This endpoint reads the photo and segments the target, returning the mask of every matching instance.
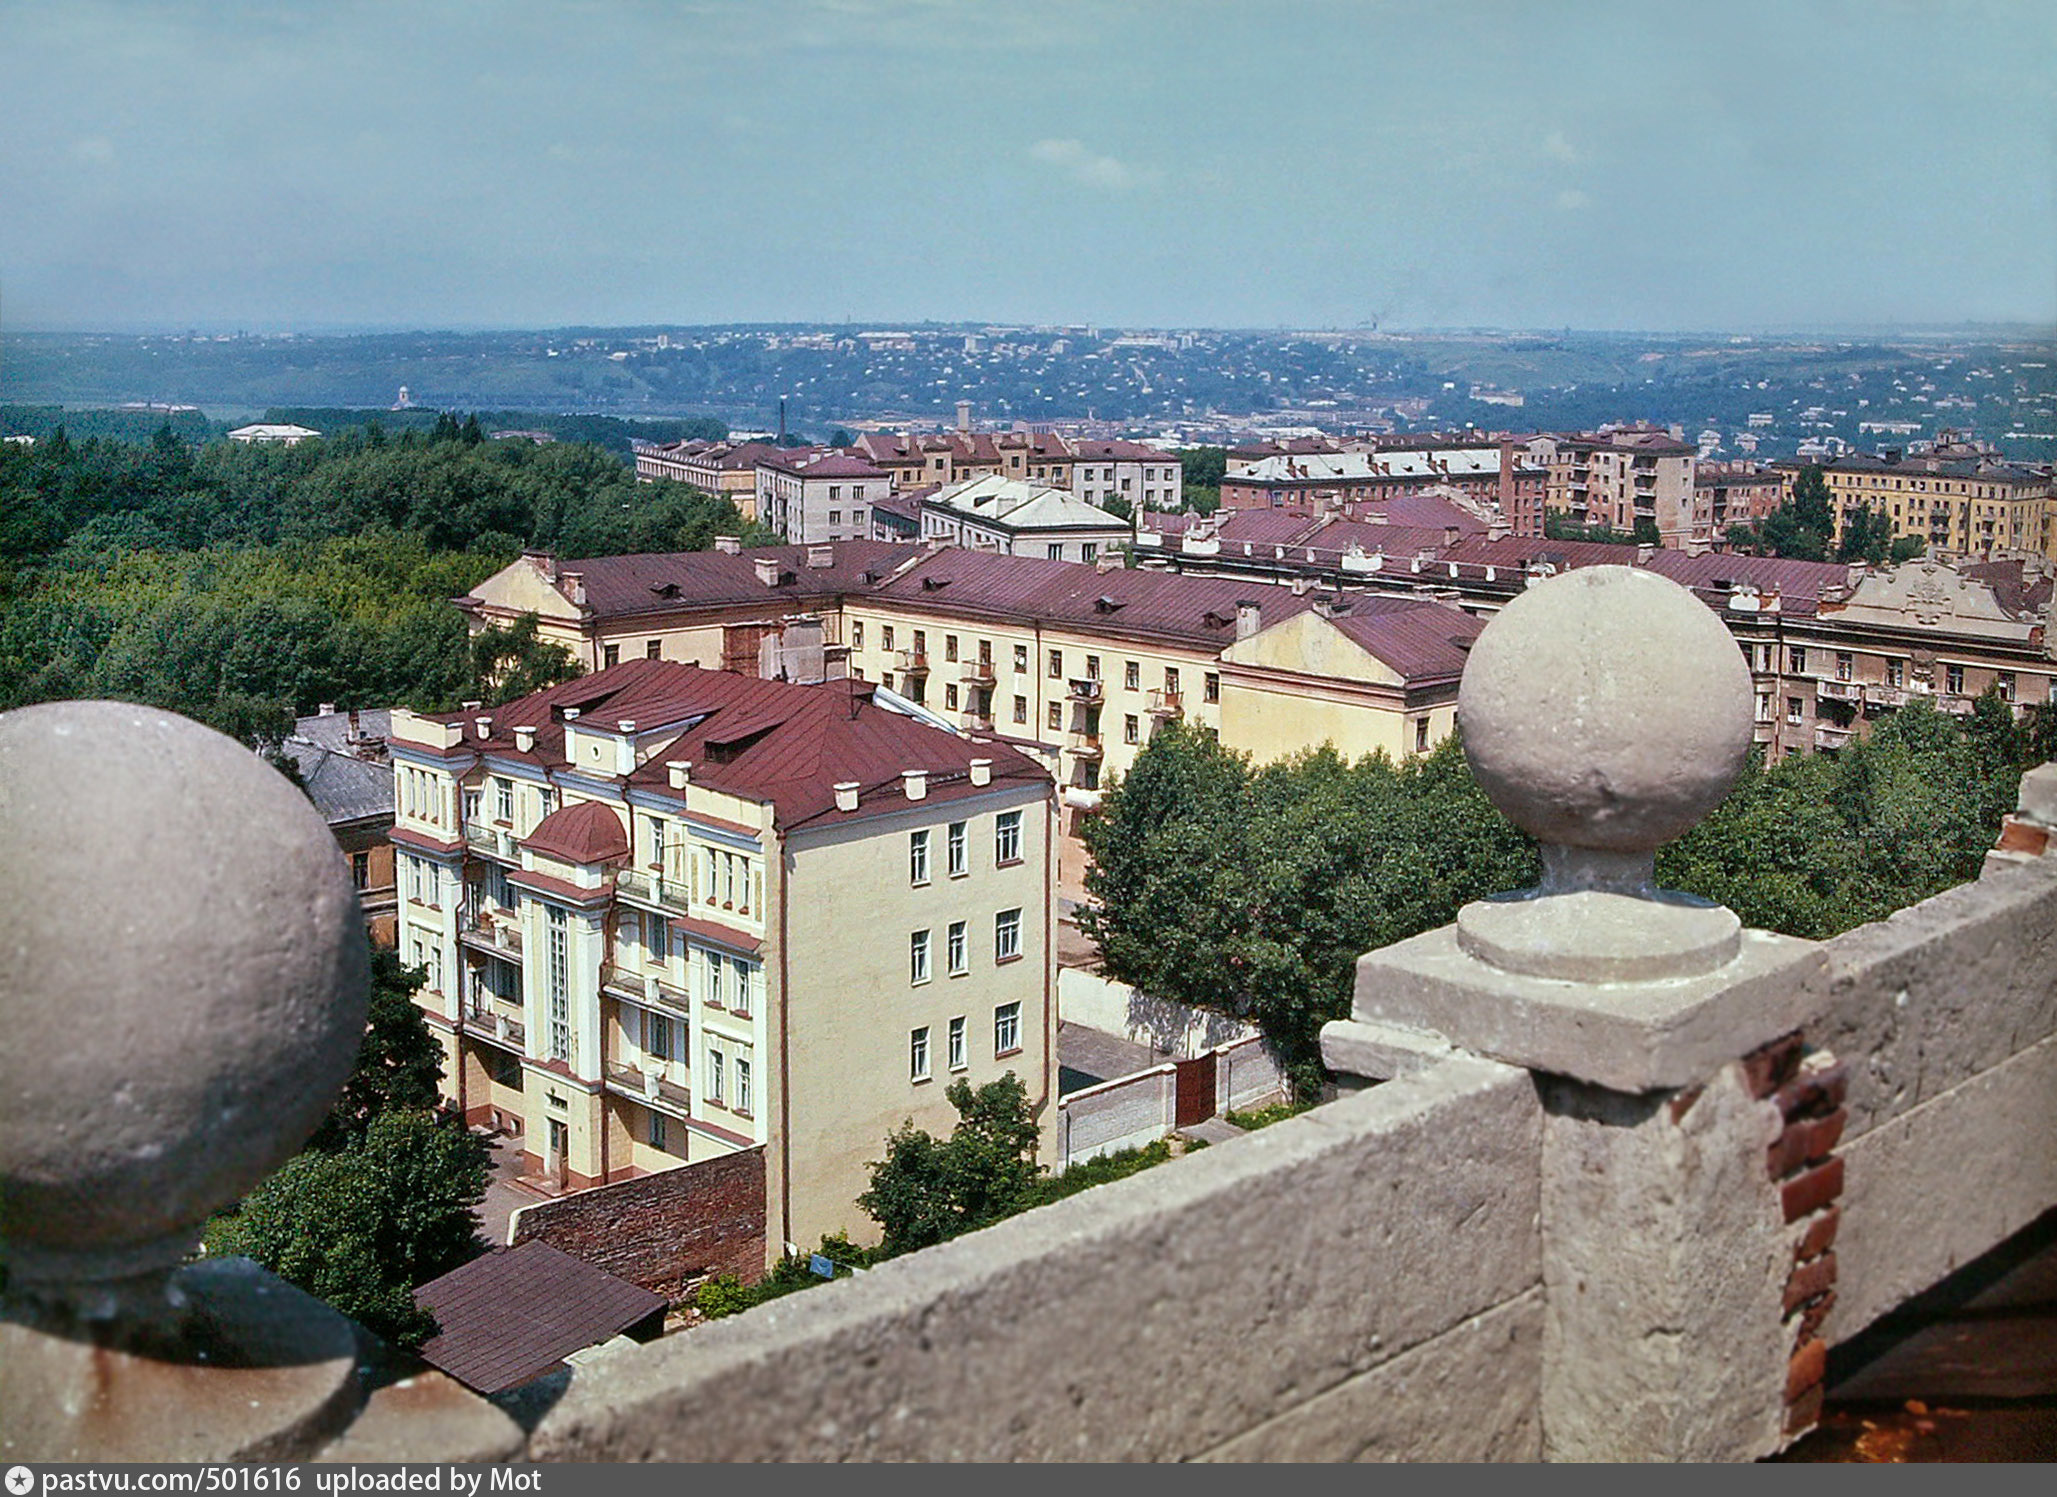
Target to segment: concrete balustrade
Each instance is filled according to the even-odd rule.
[[[1741,929],[1726,910],[1653,887],[1650,854],[1712,807],[1734,773],[1750,707],[1732,644],[1691,597],[1646,573],[1594,567],[1531,588],[1480,636],[1462,707],[1480,782],[1546,846],[1543,886],[1469,906],[1453,926],[1363,957],[1352,1017],[1324,1031],[1324,1055],[1356,1090],[1312,1112],[848,1279],[580,1367],[561,1401],[525,1436],[489,1406],[433,1379],[359,1403],[333,1388],[340,1318],[249,1266],[211,1265],[198,1287],[277,1362],[326,1367],[331,1394],[261,1411],[212,1453],[366,1459],[1202,1459],[1749,1459],[1779,1449],[1816,1417],[1826,1350],[2057,1204],[2057,860],[2041,856],[2057,809],[2057,765],[2030,775],[2005,849],[1979,881],[1821,945]],[[160,968],[214,940],[219,980],[173,990],[171,1016],[254,1003],[285,973],[312,1008],[273,1030],[309,1046],[255,1063],[309,1091],[306,1107],[235,1111],[238,1168],[211,1173],[183,1161],[222,1117],[154,1112],[127,1157],[147,1193],[153,1146],[179,1199],[216,1205],[296,1146],[338,1077],[332,1036],[355,1024],[362,979],[324,930],[341,864],[224,756],[164,729],[169,782],[137,755],[120,761],[142,804],[218,776],[242,830],[207,842],[206,875],[162,878]],[[38,1063],[14,1038],[0,1100],[0,1227],[45,1268],[0,1328],[0,1456],[112,1458],[166,1423],[125,1383],[109,1423],[53,1421],[83,1346],[173,1345],[161,1251],[133,1269],[150,1288],[113,1293],[100,1247],[124,1236],[51,1207],[69,1158],[12,1082]],[[76,844],[84,908],[116,832],[80,809],[90,775],[53,772],[49,727],[64,720],[81,743],[104,729],[105,705],[75,704],[0,718],[0,847],[12,878]],[[123,1059],[118,1015],[164,992],[118,963],[99,975],[118,989],[98,1024],[59,1023],[80,991],[71,923],[33,891],[0,907],[0,936],[29,958],[1,994],[8,1031],[90,1069]],[[189,1410],[238,1396],[224,1369],[174,1357],[161,1385]],[[128,1100],[112,1085],[64,1101],[63,1125],[88,1136]],[[286,902],[254,886],[258,868],[306,893]],[[189,1052],[175,1051],[174,1084],[213,1074]],[[1625,641],[1607,622],[1634,613],[1640,628]]]

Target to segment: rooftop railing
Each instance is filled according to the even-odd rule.
[[[1750,748],[1752,686],[1726,630],[1688,594],[1646,571],[1591,567],[1528,588],[1473,647],[1459,700],[1475,775],[1499,806],[1543,845],[1540,887],[1467,905],[1454,923],[1362,957],[1351,1017],[1325,1028],[1322,1052],[1346,1094],[1304,1115],[788,1300],[593,1361],[530,1428],[434,1376],[363,1398],[356,1331],[338,1315],[241,1260],[181,1263],[199,1224],[297,1148],[348,1069],[363,1022],[363,946],[346,872],[318,818],[265,765],[191,723],[114,704],[68,703],[0,716],[0,839],[39,871],[0,910],[0,939],[21,956],[3,998],[11,1043],[0,1055],[0,1176],[11,1281],[0,1336],[0,1429],[10,1459],[1000,1459],[1751,1459],[1780,1449],[1817,1419],[1827,1351],[2057,1205],[2057,857],[2057,765],[2035,770],[1981,879],[1822,944],[1747,929],[1726,909],[1656,887],[1652,857],[1717,802]],[[76,943],[71,916],[90,895],[131,913],[153,942]],[[130,865],[102,855],[145,815],[164,832]]]

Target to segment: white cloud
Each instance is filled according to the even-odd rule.
[[[1544,139],[1541,144],[1544,153],[1562,162],[1576,164],[1583,159],[1582,153],[1561,131],[1553,130]]]
[[[1560,210],[1573,211],[1587,207],[1591,201],[1588,194],[1581,190],[1567,189],[1557,193],[1555,204]]]
[[[1157,174],[1147,169],[1133,168],[1110,156],[1095,155],[1078,139],[1046,139],[1033,144],[1028,153],[1031,158],[1061,171],[1081,184],[1109,191],[1124,191],[1157,181]]]

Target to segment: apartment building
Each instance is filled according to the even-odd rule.
[[[401,955],[428,974],[417,1000],[445,1047],[448,1097],[474,1123],[497,1125],[522,1139],[524,1171],[554,1188],[576,1190],[758,1147],[766,1160],[769,1257],[837,1230],[875,1241],[875,1227],[854,1204],[889,1133],[907,1121],[942,1134],[957,1120],[942,1091],[956,1077],[980,1085],[1013,1070],[1046,1119],[1056,1097],[1052,916],[1053,782],[1040,766],[1008,744],[959,737],[880,706],[862,682],[801,686],[657,660],[635,660],[511,702],[442,715],[392,714]]]
[[[746,520],[762,519],[757,508],[758,464],[794,451],[763,442],[711,442],[696,440],[670,444],[635,444],[634,461],[638,479],[645,481],[667,478],[693,485],[708,493],[731,499]]]
[[[953,484],[922,496],[919,528],[922,540],[1011,555],[1032,556],[1089,563],[1131,538],[1131,523],[1059,488],[988,474]]]
[[[1732,525],[1757,525],[1776,511],[1786,496],[1786,477],[1775,469],[1745,462],[1712,462],[1696,459],[1693,477],[1693,508],[1690,534],[1694,540],[1722,541]]]
[[[986,477],[1007,478],[1070,491],[1090,505],[1115,497],[1135,507],[1177,508],[1182,501],[1181,465],[1176,457],[1143,444],[1124,440],[1069,439],[1057,434],[1022,431],[990,433],[959,430],[932,434],[869,433],[861,435],[851,452],[890,474],[895,493],[934,485],[947,487]]]
[[[1438,490],[1496,513],[1518,532],[1540,534],[1546,470],[1525,448],[1505,440],[1487,445],[1402,448],[1274,455],[1230,467],[1220,486],[1223,509],[1281,508],[1312,514],[1353,505],[1384,503]]]
[[[1694,474],[1698,448],[1660,428],[1633,426],[1569,436],[1544,436],[1531,439],[1527,448],[1545,467],[1545,508],[1579,524],[1605,527],[1627,534],[1642,521],[1653,527],[1661,545],[1677,548],[1716,537],[1696,530]]]
[[[1133,509],[1179,509],[1182,504],[1182,467],[1177,458],[1140,443],[1122,440],[1079,440],[1070,441],[1071,470],[1059,486],[1067,487],[1088,505],[1117,499]]]
[[[2007,462],[1991,454],[1973,451],[1952,456],[1957,444],[1945,444],[1938,453],[1906,455],[1893,448],[1878,456],[1846,454],[1819,465],[1828,490],[1839,542],[1851,515],[1864,508],[1888,517],[1895,538],[1916,537],[1932,549],[1967,555],[2026,551],[2057,558],[2057,493],[2050,471]],[[1807,464],[1786,460],[1772,465],[1782,478],[1787,498]]]
[[[891,493],[891,476],[868,462],[836,449],[779,449],[758,458],[755,465],[755,517],[794,544],[867,539],[873,534],[872,507]]]
[[[346,710],[324,703],[317,714],[296,719],[293,733],[281,743],[281,752],[294,763],[306,795],[327,822],[350,868],[370,939],[373,945],[392,950],[396,943],[397,894],[390,832],[394,818],[393,779],[385,748],[389,714],[383,710]]]

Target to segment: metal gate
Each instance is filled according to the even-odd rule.
[[[1216,1100],[1216,1057],[1210,1053],[1188,1060],[1175,1061],[1175,1084],[1174,1127],[1188,1127],[1214,1115]]]

